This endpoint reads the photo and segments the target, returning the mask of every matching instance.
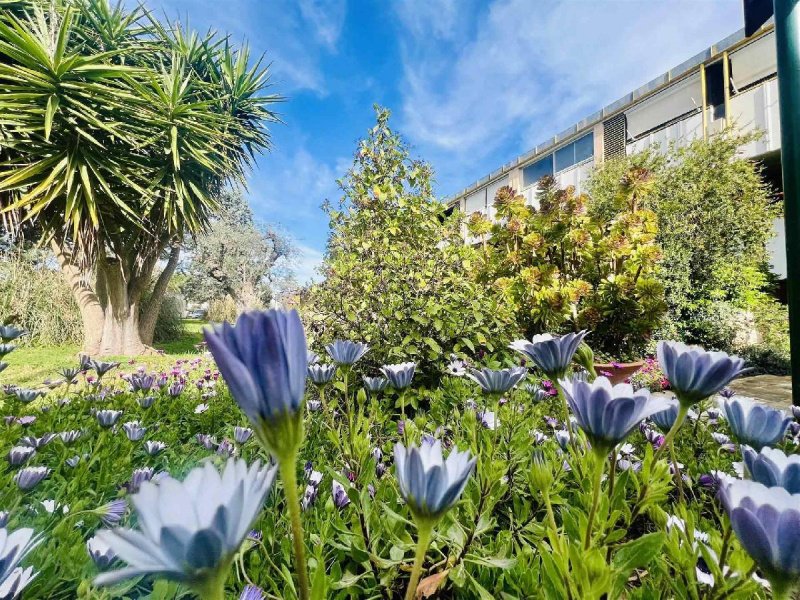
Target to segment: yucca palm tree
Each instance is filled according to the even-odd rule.
[[[247,48],[232,49],[225,38],[212,33],[202,36],[161,24],[141,7],[131,10],[108,4],[108,0],[8,1],[0,0],[0,205],[8,223],[18,227],[34,225],[42,241],[50,244],[73,290],[85,324],[84,350],[91,354],[138,354],[148,349],[163,295],[178,263],[182,238],[205,229],[218,205],[214,199],[226,185],[242,185],[256,154],[271,147],[267,124],[278,120],[270,106],[282,98],[265,92],[269,86],[268,67],[251,60]],[[166,263],[158,276],[153,277],[159,262]]]

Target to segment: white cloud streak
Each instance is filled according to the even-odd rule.
[[[145,4],[160,18],[164,13],[170,21],[178,20],[200,31],[204,31],[210,28],[231,35],[234,42],[246,39],[257,54],[266,53],[267,60],[272,62],[273,82],[279,92],[285,94],[306,89],[324,97],[328,92],[325,74],[320,64],[323,54],[335,52],[343,28],[347,7],[346,0],[273,0],[258,2],[237,2],[213,0],[145,0]]]
[[[312,247],[301,244],[297,246],[298,256],[292,261],[293,265],[294,279],[298,284],[303,285],[313,282],[317,282],[323,279],[318,270],[323,261],[323,253]]]
[[[741,25],[741,3],[737,0],[691,1],[681,0],[638,2],[616,0],[603,2],[496,0],[482,11],[458,10],[462,5],[446,0],[408,0],[396,11],[403,41],[403,94],[401,112],[404,130],[440,170],[440,181],[458,177],[455,170],[470,170],[459,177],[462,186],[501,164],[484,165],[482,161],[494,152],[508,152],[505,161],[533,146],[737,30]],[[445,17],[441,20],[419,18],[414,7],[424,12],[436,10]]]

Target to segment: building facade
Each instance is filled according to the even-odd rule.
[[[559,187],[574,186],[579,192],[594,166],[609,158],[633,154],[656,143],[663,147],[669,144],[685,145],[696,138],[707,138],[730,124],[742,132],[763,131],[763,137],[741,148],[741,155],[764,163],[766,175],[776,189],[782,189],[780,177],[780,127],[775,36],[771,22],[750,37],[746,37],[743,29],[737,32],[593,114],[469,186],[448,201],[451,207],[458,207],[466,216],[478,211],[493,219],[493,201],[498,188],[508,185],[521,192],[529,203],[536,205],[537,183],[542,176],[552,175]],[[772,268],[781,280],[787,276],[783,219],[775,219],[776,234],[770,245]],[[468,243],[475,243],[469,238],[465,226],[464,235]]]

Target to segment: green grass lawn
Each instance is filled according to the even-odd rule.
[[[45,379],[58,379],[58,369],[75,364],[80,353],[80,347],[75,345],[45,347],[22,346],[7,356],[5,360],[10,366],[0,374],[0,383],[12,383],[26,387],[38,387]],[[180,338],[167,342],[153,344],[156,348],[164,351],[165,355],[144,355],[137,357],[116,356],[104,359],[126,363],[134,358],[137,365],[145,365],[150,368],[169,367],[179,358],[196,357],[198,353],[195,345],[202,341],[202,329],[208,324],[204,321],[187,319],[184,323],[184,333]]]

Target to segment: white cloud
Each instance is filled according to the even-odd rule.
[[[231,36],[235,42],[246,39],[256,54],[266,53],[266,59],[272,63],[273,82],[278,92],[285,94],[295,91],[308,90],[323,96],[328,93],[325,73],[320,64],[324,52],[333,52],[340,35],[346,13],[346,0],[302,0],[299,4],[292,0],[270,0],[266,2],[238,2],[214,0],[144,0],[158,18],[165,14],[170,21],[177,19],[202,33],[210,28]]]
[[[411,16],[415,5],[426,11],[427,0],[408,1],[397,12],[403,38],[404,85],[401,112],[404,130],[438,166],[446,181],[457,170],[469,169],[458,182],[463,185],[483,175],[481,161],[502,148],[508,160],[688,58],[741,27],[741,6],[738,0],[699,2],[682,0],[639,2],[604,2],[497,0],[465,22],[462,12],[448,18],[449,11],[442,9],[450,28],[439,34]],[[437,0],[437,7],[451,5],[445,0]]]
[[[469,20],[469,16],[473,11],[473,0],[401,0],[394,5],[395,12],[409,33],[417,39],[423,39],[432,37],[444,40],[452,40],[465,33],[465,28]]]
[[[294,280],[301,285],[322,280],[322,276],[317,271],[323,261],[323,253],[316,249],[305,245],[297,245],[298,255],[293,262]]]
[[[345,0],[299,0],[300,11],[306,22],[310,25],[317,40],[331,51],[335,51],[345,19],[347,6]]]
[[[289,233],[298,251],[292,265],[296,282],[303,284],[320,277],[313,272],[322,260],[322,249],[328,234],[328,218],[321,206],[326,199],[335,204],[341,193],[335,180],[342,175],[349,162],[343,156],[328,162],[319,159],[309,150],[311,146],[301,138],[295,138],[291,148],[284,148],[263,158],[248,184],[248,200],[258,218]]]
[[[302,143],[293,149],[285,149],[265,156],[249,184],[251,205],[263,218],[274,221],[294,221],[312,218],[317,219],[323,217],[320,207],[325,200],[333,201],[340,195],[336,179],[342,175],[343,158],[334,160],[333,164],[317,159]]]

